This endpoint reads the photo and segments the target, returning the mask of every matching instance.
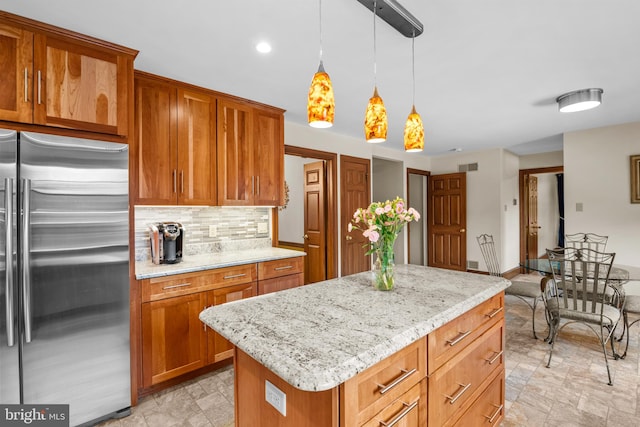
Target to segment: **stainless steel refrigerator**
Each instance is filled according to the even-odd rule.
[[[129,413],[130,403],[130,348],[129,327],[128,146],[122,144],[0,129],[0,404],[69,404],[71,426],[90,424],[100,419]]]

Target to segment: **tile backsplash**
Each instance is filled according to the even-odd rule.
[[[270,227],[271,221],[270,214],[271,208],[265,207],[220,207],[198,206],[135,206],[135,261],[142,261],[150,259],[149,238],[148,224],[165,221],[180,222],[185,230],[183,246],[183,252],[184,256],[225,251],[259,248],[271,246]],[[215,237],[210,237],[210,226],[215,226]]]

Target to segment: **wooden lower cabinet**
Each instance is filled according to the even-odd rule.
[[[206,332],[198,317],[206,304],[206,293],[196,293],[142,304],[142,343],[143,387],[148,387],[197,369],[203,367],[207,362]]]
[[[233,301],[244,299],[257,295],[257,282],[251,282],[251,283],[232,286],[223,288],[208,292],[208,306],[218,305]],[[208,363],[214,363],[232,357],[234,352],[234,346],[228,340],[209,328],[207,328],[208,354]]]
[[[334,388],[320,392],[302,391],[289,384],[239,349],[235,349],[235,405],[236,427],[376,427],[393,425],[397,427],[428,427],[498,425],[504,417],[505,382],[504,347],[504,293],[500,293],[433,332]],[[265,400],[265,384],[267,380],[286,394],[286,415],[281,414]],[[447,346],[456,347],[455,351],[436,350],[432,335],[439,337],[450,334],[472,336],[468,341],[463,338],[451,345],[455,338]],[[469,318],[477,319],[478,323],[469,323]],[[470,328],[458,331],[460,325]]]
[[[257,267],[258,271],[258,294],[261,295],[288,289],[304,285],[304,258],[302,257],[295,257],[263,262],[258,263]]]

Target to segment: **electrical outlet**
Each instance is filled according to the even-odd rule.
[[[217,227],[214,225],[209,225],[209,237],[217,237]]]
[[[279,411],[283,416],[286,416],[286,394],[280,390],[275,386],[267,380],[265,380],[265,397],[266,401]]]
[[[258,233],[267,233],[268,231],[268,224],[265,222],[261,222],[263,223],[258,223]]]

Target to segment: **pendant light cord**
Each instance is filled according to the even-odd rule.
[[[413,87],[412,102],[414,108],[415,106],[415,29],[413,30],[412,39],[412,83]]]
[[[320,49],[320,62],[322,62],[323,53],[322,40],[322,0],[319,0],[319,29]]]
[[[373,26],[374,38],[373,36],[374,58],[374,87],[377,87],[377,62],[376,57],[377,59],[376,44],[376,20],[377,4],[377,0],[374,0]]]

